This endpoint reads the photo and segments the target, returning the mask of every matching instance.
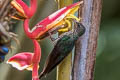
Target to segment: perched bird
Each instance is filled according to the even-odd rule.
[[[75,44],[75,43],[79,37],[83,35],[85,32],[85,28],[81,23],[77,22],[76,23],[76,27],[75,25],[76,29],[75,27],[74,31],[70,31],[65,33],[61,35],[59,39],[57,41],[52,51],[47,58],[42,72],[40,74],[39,78],[40,78],[46,75],[50,72],[64,59],[72,50]]]

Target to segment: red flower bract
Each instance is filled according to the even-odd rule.
[[[34,14],[36,12],[37,4],[37,0],[30,0],[30,6],[26,5],[26,3],[25,3],[21,0],[13,0],[11,3],[22,15],[23,16],[26,18],[31,18]]]
[[[25,70],[23,69],[32,70],[32,79],[35,80],[39,80],[38,76],[38,72],[39,64],[41,56],[41,49],[38,42],[36,41],[38,40],[32,40],[34,44],[35,48],[34,49],[34,53],[27,52],[19,53],[10,58],[7,62],[8,64],[12,64],[11,65],[19,70]]]

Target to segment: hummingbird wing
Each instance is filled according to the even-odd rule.
[[[71,36],[67,35],[65,35],[61,38],[60,38],[54,47],[54,48],[50,54],[49,55],[47,59],[46,60],[44,68],[40,75],[40,78],[45,75],[47,75],[47,73],[51,72],[66,56],[71,52],[74,46],[74,44],[71,39]]]

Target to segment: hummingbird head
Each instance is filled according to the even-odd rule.
[[[79,22],[76,21],[75,24],[75,31],[74,31],[76,35],[80,37],[81,36],[84,34],[86,29],[85,28],[83,24]]]

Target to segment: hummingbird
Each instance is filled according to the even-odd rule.
[[[75,27],[73,31],[72,30],[68,32],[62,34],[58,39],[53,49],[49,55],[48,56],[45,63],[43,70],[40,74],[39,79],[46,75],[54,69],[59,63],[63,61],[66,56],[68,56],[68,55],[72,50],[74,47],[75,43],[78,39],[78,38],[84,34],[85,32],[85,28],[82,23],[78,22],[75,22]]]

